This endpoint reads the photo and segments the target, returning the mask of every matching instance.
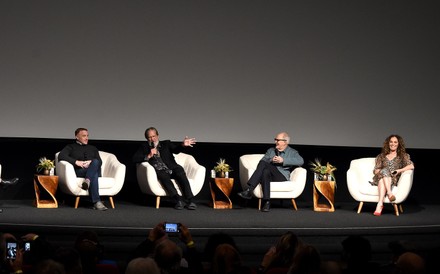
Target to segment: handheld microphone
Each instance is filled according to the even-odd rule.
[[[155,146],[154,142],[152,142],[149,144],[150,148],[150,149],[154,149],[155,147]]]
[[[280,155],[280,151],[277,149],[275,149],[275,153],[277,157],[278,156]]]

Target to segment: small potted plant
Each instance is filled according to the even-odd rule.
[[[55,168],[55,166],[54,161],[50,160],[45,157],[41,157],[39,160],[39,162],[36,167],[37,172],[41,174],[48,175],[50,174],[50,170],[54,168]]]
[[[331,165],[328,161],[326,165],[322,165],[319,159],[315,159],[315,161],[314,162],[310,162],[311,170],[312,171],[314,172],[315,176],[315,180],[326,181],[330,181],[334,180],[335,181],[334,171],[336,170],[336,166]]]
[[[215,163],[218,165],[214,166],[214,171],[216,172],[216,176],[220,178],[225,178],[227,173],[231,172],[233,170],[229,167],[231,166],[225,162],[225,159],[221,158],[220,157],[219,162]]]

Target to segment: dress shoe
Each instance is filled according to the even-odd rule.
[[[0,178],[0,185],[4,188],[8,187],[9,186],[15,185],[17,182],[18,184],[19,178],[12,178],[14,179],[6,180],[1,180]]]
[[[178,201],[175,206],[174,208],[178,210],[180,210],[184,209],[184,205],[183,201]]]
[[[187,205],[187,209],[191,210],[195,210],[197,207],[197,205],[193,202],[191,202]]]
[[[383,206],[384,205],[380,206],[379,210],[377,210],[373,213],[375,217],[376,216],[381,216],[382,210],[383,210]]]
[[[263,206],[262,211],[265,212],[269,212],[270,210],[270,201],[266,201]]]
[[[390,195],[388,195],[389,201],[393,202],[394,201],[396,200],[395,196],[392,194]]]
[[[95,203],[93,208],[96,210],[104,211],[108,209],[101,201],[99,201]]]
[[[252,192],[249,188],[243,191],[238,193],[239,196],[245,199],[251,199],[252,197]]]
[[[85,180],[82,184],[81,188],[84,190],[88,190],[90,185],[90,181],[89,179],[85,179]]]

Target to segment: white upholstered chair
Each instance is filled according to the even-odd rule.
[[[364,202],[370,202],[377,203],[379,200],[378,186],[374,186],[369,183],[373,178],[373,171],[375,164],[375,160],[374,156],[369,158],[365,158],[355,159],[351,161],[349,169],[347,172],[347,185],[349,192],[354,199],[359,202],[357,214],[361,212]],[[388,197],[385,197],[384,203],[390,203],[393,205],[396,216],[399,216],[399,211],[403,212],[402,202],[404,202],[408,196],[412,187],[414,170],[409,170],[402,173],[397,185],[398,186],[392,187],[392,192],[396,199],[394,202],[389,201]]]
[[[160,204],[160,197],[167,196],[166,192],[159,181],[154,167],[147,162],[143,162],[137,165],[137,180],[142,193],[150,195],[156,196],[156,208],[159,208]],[[201,190],[205,181],[206,172],[206,168],[197,163],[194,157],[191,155],[183,153],[174,154],[175,159],[178,164],[182,166],[185,171],[190,184],[193,195],[196,196]],[[172,180],[179,194],[182,195],[180,188],[174,179]]]
[[[98,152],[102,160],[101,173],[102,177],[98,177],[99,189],[99,196],[108,196],[112,208],[115,209],[113,198],[113,196],[119,193],[123,186],[125,180],[126,166],[119,161],[114,154],[106,152],[100,151]],[[63,193],[76,196],[75,205],[77,209],[81,195],[82,196],[88,196],[89,194],[88,190],[83,190],[81,186],[84,179],[76,176],[73,165],[65,161],[58,161],[59,152],[55,154],[56,173],[59,177],[59,187]]]
[[[289,181],[275,182],[271,182],[271,188],[270,199],[291,199],[293,207],[297,210],[297,206],[295,200],[303,191],[305,187],[306,183],[307,173],[306,169],[301,167],[297,167],[291,172]],[[240,157],[239,162],[239,171],[240,181],[243,189],[248,189],[247,183],[249,179],[255,171],[260,160],[263,158],[264,154],[248,154]],[[253,195],[259,199],[258,209],[261,209],[261,202],[263,197],[263,193],[261,183],[253,190]]]

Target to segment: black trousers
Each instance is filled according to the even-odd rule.
[[[191,200],[194,196],[191,189],[189,181],[184,170],[181,166],[172,169],[172,174],[162,170],[156,170],[157,176],[159,181],[162,185],[169,196],[176,198],[178,198],[178,193],[171,179],[175,179],[181,190],[183,197],[187,200]]]
[[[277,181],[285,181],[287,180],[283,174],[278,170],[276,166],[270,163],[260,160],[255,171],[249,180],[247,184],[252,191],[260,183],[262,184],[263,194],[263,200],[270,200],[270,182]]]

